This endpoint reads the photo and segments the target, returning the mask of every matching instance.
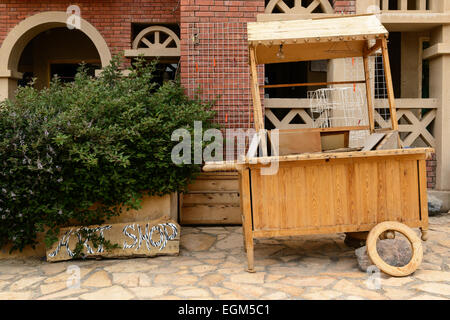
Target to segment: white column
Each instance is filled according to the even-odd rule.
[[[450,83],[450,52],[444,52],[430,59],[430,98],[437,98],[441,101],[441,105],[437,112],[437,116],[435,122],[436,154],[437,161],[436,186],[437,190],[450,190],[450,90],[448,90]],[[450,44],[450,25],[445,25],[434,29],[431,35],[431,46],[441,43]]]

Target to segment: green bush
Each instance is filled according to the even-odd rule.
[[[175,129],[184,128],[192,132],[194,120],[203,122],[203,128],[207,129],[213,126],[209,121],[213,115],[211,104],[187,98],[178,81],[168,82],[159,87],[153,80],[155,63],[150,64],[139,58],[128,76],[123,76],[119,68],[121,61],[115,56],[110,66],[106,67],[98,78],[90,78],[82,65],[73,83],[64,84],[55,78],[48,89],[38,91],[31,85],[19,89],[14,101],[6,100],[0,104],[0,248],[9,242],[13,244],[13,250],[36,244],[36,233],[46,231],[46,242],[48,246],[55,241],[58,228],[74,220],[84,225],[101,223],[108,217],[119,214],[118,204],[128,208],[139,208],[139,198],[145,194],[161,195],[183,190],[199,169],[199,165],[174,165],[171,160],[171,151],[176,142],[171,142],[171,134]],[[92,210],[92,204],[101,203]]]

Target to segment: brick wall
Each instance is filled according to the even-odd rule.
[[[23,0],[3,0],[0,4],[0,45],[12,28],[22,20],[34,14],[47,11],[66,11],[67,6],[75,4],[79,6],[81,10],[81,17],[91,23],[103,36],[113,54],[125,49],[129,49],[131,45],[131,23],[179,23],[179,0],[108,0],[96,1],[80,0],[76,1],[56,0],[51,1]]]
[[[427,187],[430,189],[434,189],[436,185],[436,169],[437,163],[436,158],[436,154],[433,154],[431,159],[426,161],[427,179]]]
[[[251,112],[251,95],[249,83],[248,62],[248,51],[246,22],[256,21],[256,14],[264,12],[264,0],[229,1],[209,0],[181,0],[180,7],[181,53],[181,80],[188,93],[193,94],[200,86],[202,99],[216,99],[217,95],[220,95],[214,107],[217,113],[216,120],[225,128],[246,128],[252,126]],[[197,35],[194,43],[193,34]]]
[[[335,10],[335,12],[340,13],[352,14],[356,13],[356,0],[350,1],[333,0],[333,6]]]

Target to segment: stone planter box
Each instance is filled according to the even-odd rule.
[[[145,196],[142,201],[142,208],[138,210],[133,210],[125,211],[119,216],[113,217],[106,222],[112,223],[121,223],[136,222],[150,220],[155,220],[161,218],[167,218],[178,222],[178,197],[176,192],[172,194],[166,195],[161,197],[157,196]],[[35,249],[28,247],[24,248],[22,252],[18,251],[15,251],[11,254],[9,254],[10,247],[8,246],[0,250],[0,259],[20,258],[31,257],[44,257],[46,254],[46,249],[44,241],[44,234],[39,234],[37,239],[39,243]]]

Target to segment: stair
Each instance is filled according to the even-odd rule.
[[[180,195],[180,224],[185,225],[241,225],[241,214],[239,192],[238,174],[234,172],[221,172],[219,173],[202,173],[192,184],[188,186],[188,192]]]

